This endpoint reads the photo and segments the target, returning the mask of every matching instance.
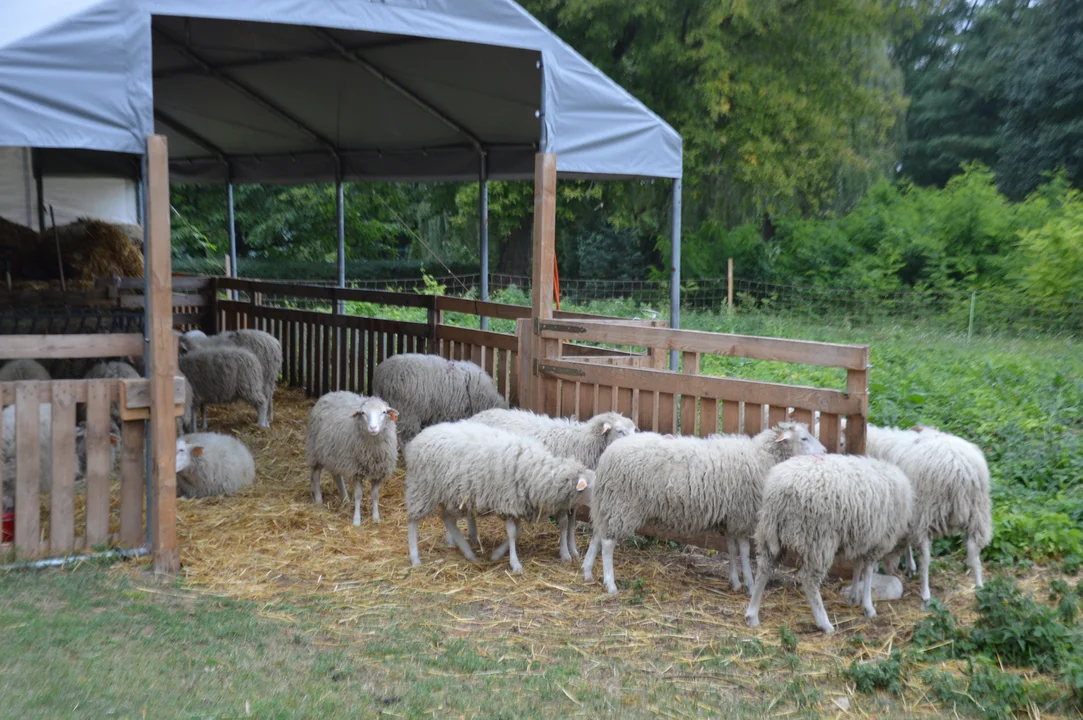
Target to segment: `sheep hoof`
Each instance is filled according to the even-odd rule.
[[[566,563],[570,563],[573,559],[571,555],[567,553],[562,553],[560,556],[561,561]]]
[[[865,611],[866,616],[871,619],[877,617],[877,611],[873,608],[866,608]]]
[[[835,633],[834,626],[828,625],[826,626],[821,626],[820,628],[825,635],[831,635]]]
[[[746,615],[745,617],[746,625],[750,627],[757,627],[761,624],[757,615]]]
[[[522,573],[523,569],[521,565],[512,565],[511,568],[512,572],[517,574]]]
[[[585,571],[584,576],[584,582],[587,583],[593,583],[594,579],[592,573],[586,573]]]

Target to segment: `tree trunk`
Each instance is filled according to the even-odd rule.
[[[501,248],[500,260],[497,270],[500,274],[520,276],[528,276],[530,272],[530,263],[532,248],[533,213],[524,215],[518,227],[513,230]]]

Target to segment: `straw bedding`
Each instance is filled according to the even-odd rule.
[[[358,629],[391,617],[431,618],[446,633],[479,639],[500,637],[540,655],[569,649],[598,660],[616,656],[640,670],[690,682],[705,682],[698,663],[729,654],[726,663],[738,666],[750,692],[774,672],[742,649],[754,637],[770,648],[778,645],[779,628],[784,622],[800,636],[800,655],[806,660],[854,657],[849,638],[860,631],[868,657],[885,657],[898,642],[908,640],[915,622],[924,616],[913,582],[902,601],[877,603],[879,617],[873,620],[845,604],[839,590],[849,581],[830,581],[824,585],[824,602],[839,632],[827,638],[815,628],[804,596],[794,587],[770,587],[761,611],[762,627],[747,629],[742,618],[748,596],[729,590],[727,563],[716,553],[652,542],[617,552],[617,577],[629,579],[617,599],[609,598],[600,584],[585,585],[578,564],[563,564],[557,556],[559,530],[553,521],[524,524],[517,544],[525,573],[513,576],[504,562],[467,563],[456,549],[445,547],[442,525],[437,518],[423,521],[420,532],[422,566],[411,568],[407,552],[403,470],[385,485],[381,498],[382,523],[352,527],[352,504],[343,503],[328,474],[322,478],[326,507],[312,502],[303,451],[307,414],[313,403],[298,391],[278,389],[274,428],[262,431],[252,423],[252,411],[239,405],[211,408],[210,428],[235,434],[249,445],[257,464],[257,482],[234,497],[178,501],[178,528],[183,574],[189,586],[212,593],[263,603],[307,598],[324,601],[329,632],[346,638]],[[949,573],[941,561],[933,577],[934,591],[960,619],[969,620],[974,593],[966,576]],[[490,549],[504,540],[503,522],[482,517],[478,529],[482,543]],[[914,713],[940,713],[917,686],[905,702]],[[588,539],[581,524],[578,539],[582,552]],[[139,572],[130,565],[117,567],[116,572]]]

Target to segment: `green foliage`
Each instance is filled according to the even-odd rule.
[[[1010,577],[992,577],[976,594],[978,617],[971,635],[974,646],[980,651],[997,658],[1003,663],[1019,667],[1033,667],[1046,672],[1056,671],[1070,658],[1083,652],[1083,645],[1077,633],[1061,622],[1050,607],[1037,603],[1022,592]]]
[[[960,627],[954,615],[937,599],[930,600],[929,614],[916,624],[912,638],[915,646],[924,649],[924,655],[931,659],[966,658],[974,649],[965,630]]]
[[[370,260],[348,261],[346,265],[346,276],[349,281],[420,279],[425,271],[437,276],[447,276],[449,271],[455,275],[469,275],[478,273],[478,266],[474,263],[453,263],[446,267],[433,261],[397,259],[393,260]],[[256,278],[270,280],[337,281],[337,266],[333,261],[277,260],[253,258],[238,258],[238,275],[243,278]],[[182,273],[220,275],[224,272],[223,260],[216,258],[182,257],[173,259],[173,271]]]
[[[856,689],[860,692],[869,694],[879,690],[884,690],[897,695],[902,691],[902,673],[903,659],[899,650],[894,650],[888,658],[873,662],[861,662],[853,660],[844,675],[855,684]]]
[[[795,633],[789,628],[788,624],[784,624],[779,627],[780,644],[783,650],[788,653],[796,653],[798,645],[798,639]]]

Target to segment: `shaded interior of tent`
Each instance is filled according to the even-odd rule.
[[[510,1],[479,3],[456,18],[426,8],[429,3],[358,3],[356,19],[325,15],[310,24],[257,21],[269,17],[293,18],[303,4],[276,0],[246,11],[250,17],[214,17],[215,13],[242,12],[187,0],[208,17],[183,16],[183,1],[154,3],[159,16],[130,19],[136,0],[103,0],[87,12],[104,27],[122,17],[153,52],[153,68],[139,67],[137,48],[115,78],[134,108],[126,139],[112,119],[78,112],[77,98],[11,119],[25,126],[7,134],[0,119],[0,146],[32,137],[26,117],[80,125],[62,144],[25,143],[33,149],[39,229],[0,223],[0,251],[23,273],[0,290],[0,362],[33,359],[46,366],[52,378],[0,382],[0,402],[17,433],[3,436],[5,513],[13,526],[0,551],[21,560],[66,556],[107,546],[153,555],[156,571],[169,574],[178,568],[174,459],[177,416],[182,412],[186,381],[177,375],[178,331],[255,328],[275,335],[284,349],[281,384],[303,389],[311,398],[336,389],[369,393],[375,366],[396,353],[421,352],[475,362],[487,371],[512,406],[581,419],[612,409],[632,417],[643,430],[704,436],[720,431],[750,433],[789,417],[808,422],[831,451],[864,452],[869,347],[679,330],[680,138],[672,129]],[[489,179],[530,179],[535,183],[532,304],[524,308],[482,300],[345,288],[343,224],[339,223],[340,286],[335,288],[224,277],[173,277],[170,265],[169,182],[246,183],[377,181],[478,181],[484,198]],[[557,176],[672,180],[673,308],[669,325],[560,311],[553,308]],[[123,176],[137,180],[140,226],[135,230],[106,222],[53,230],[45,217],[41,181],[47,175]],[[842,368],[846,387],[812,388],[717,377],[700,372],[711,354]],[[87,365],[102,359],[131,359],[140,369],[141,379],[81,379]],[[412,310],[410,321],[345,314],[348,300]],[[85,417],[86,471],[76,480],[71,458]],[[715,548],[725,541],[716,534],[679,540]],[[512,333],[489,330],[489,318],[514,321]],[[48,447],[38,447],[38,423],[52,426]],[[151,96],[143,113],[132,73]],[[110,403],[119,408],[119,427],[109,432]],[[488,238],[478,238],[482,267],[487,267]],[[48,454],[53,482],[41,483]]]

